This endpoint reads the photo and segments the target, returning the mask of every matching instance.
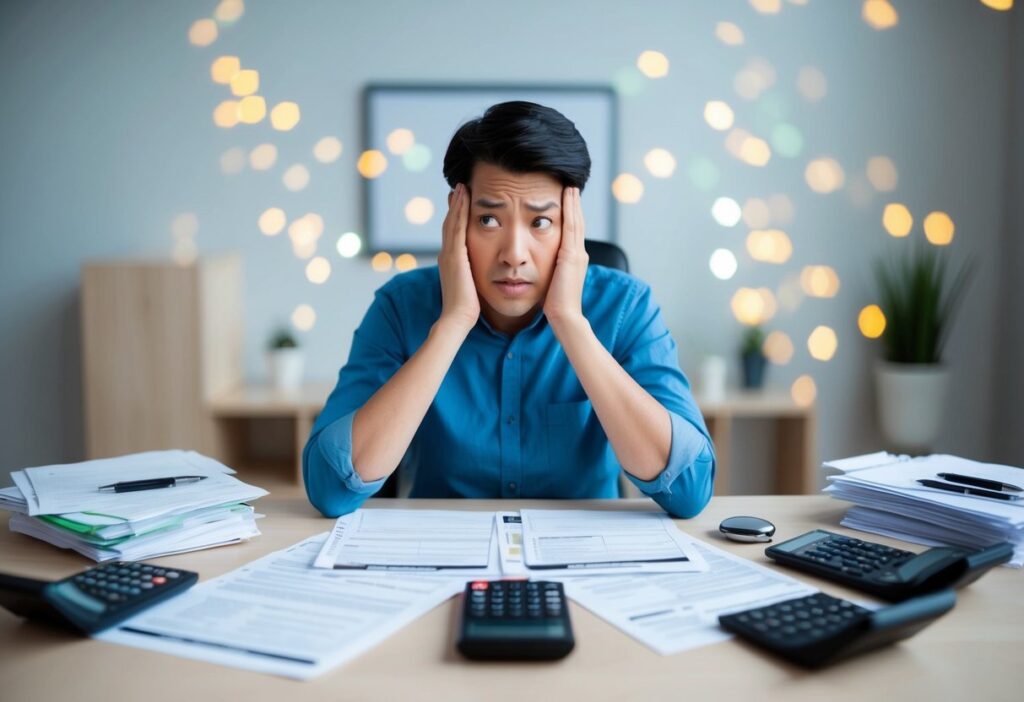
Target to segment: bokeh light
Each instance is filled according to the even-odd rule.
[[[325,164],[334,162],[341,156],[343,149],[342,142],[337,137],[331,136],[326,136],[317,141],[313,149],[314,158],[318,161]]]
[[[213,43],[218,38],[218,28],[215,21],[209,18],[205,18],[196,21],[191,25],[188,33],[188,37],[191,44],[204,47]]]
[[[719,248],[712,253],[709,260],[709,267],[713,275],[720,280],[728,280],[732,278],[736,272],[738,266],[736,257],[730,250],[723,248]]]
[[[252,169],[260,171],[269,170],[276,162],[278,154],[276,146],[270,143],[264,143],[253,148],[249,154],[249,164]]]
[[[278,103],[272,110],[270,117],[272,126],[275,130],[282,131],[288,131],[295,127],[301,119],[301,115],[299,107],[296,103],[288,101]]]
[[[953,240],[955,229],[954,222],[946,212],[936,211],[927,215],[924,220],[923,225],[927,240],[934,245],[939,246],[944,246],[950,244]]]
[[[232,77],[230,81],[231,91],[233,95],[241,97],[254,94],[259,89],[259,74],[257,70],[251,69],[244,69],[236,72]]]
[[[626,204],[635,204],[642,198],[644,191],[644,185],[638,177],[630,173],[622,173],[615,178],[612,184],[612,192],[614,197],[619,201]]]
[[[615,71],[612,77],[612,83],[617,94],[624,96],[634,96],[640,94],[645,89],[647,82],[643,74],[633,65],[628,65],[620,68]]]
[[[645,154],[644,161],[645,166],[652,176],[659,178],[667,178],[671,177],[675,170],[677,165],[675,157],[668,151],[662,148],[653,148]]]
[[[819,298],[828,298],[835,297],[840,287],[840,280],[837,273],[832,267],[825,265],[810,265],[803,268],[800,275],[800,284],[803,291],[809,296]]]
[[[198,218],[195,213],[189,212],[184,212],[175,216],[172,220],[170,227],[171,234],[176,239],[190,238],[195,237],[198,232],[199,225]]]
[[[726,102],[717,100],[706,102],[704,110],[704,118],[708,125],[712,128],[719,131],[723,131],[727,130],[733,126],[735,117],[732,109]]]
[[[282,176],[282,181],[286,189],[293,192],[301,191],[309,184],[310,178],[310,173],[307,167],[301,164],[294,164],[285,171]]]
[[[719,41],[729,46],[737,46],[744,44],[744,34],[741,28],[732,22],[725,21],[721,21],[716,24],[715,35]]]
[[[790,394],[794,402],[801,407],[810,407],[814,403],[817,393],[817,389],[814,381],[812,377],[806,374],[798,377],[793,383],[790,390]]]
[[[664,54],[658,51],[648,50],[641,53],[638,58],[636,64],[638,69],[647,77],[653,79],[661,78],[667,75],[669,71],[669,60]]]
[[[402,156],[402,161],[405,168],[412,172],[422,172],[429,166],[432,156],[431,150],[426,145],[417,143],[412,145]]]
[[[769,197],[768,204],[772,222],[778,225],[787,225],[793,220],[794,214],[794,207],[792,202],[786,194],[780,193],[776,193]]]
[[[747,325],[757,325],[762,324],[771,318],[776,313],[776,304],[774,296],[771,291],[766,288],[755,289],[741,286],[731,298],[731,307],[735,318],[741,323]]]
[[[807,345],[810,355],[815,359],[821,361],[828,361],[832,359],[836,352],[838,343],[836,335],[833,329],[825,325],[819,325],[810,334],[807,341]]]
[[[885,229],[891,236],[899,238],[906,237],[912,229],[913,223],[913,218],[908,208],[903,203],[890,203],[884,208],[882,222]]]
[[[734,78],[733,85],[735,92],[743,98],[749,100],[756,100],[761,94],[775,83],[776,77],[776,72],[772,64],[765,59],[760,57],[749,60]]]
[[[232,79],[240,70],[240,59],[236,56],[219,56],[211,65],[211,77],[214,82],[220,84],[230,84]]]
[[[360,236],[354,232],[346,232],[340,236],[336,244],[336,248],[340,256],[344,258],[353,258],[358,254],[362,247],[362,241]]]
[[[261,232],[267,236],[274,236],[280,233],[283,229],[286,223],[286,213],[280,208],[276,207],[272,207],[265,210],[258,218],[258,226]]]
[[[884,313],[878,305],[871,304],[864,307],[860,312],[858,316],[858,326],[862,334],[869,339],[874,339],[880,337],[884,331],[886,326],[886,319]]]
[[[720,172],[718,166],[710,158],[699,156],[691,160],[687,170],[688,176],[693,185],[700,190],[705,191],[713,189],[718,183],[720,179]]]
[[[407,252],[396,257],[395,262],[395,267],[397,270],[402,272],[414,269],[417,267],[418,263],[414,255]]]
[[[782,123],[775,126],[772,130],[770,139],[774,150],[782,156],[789,158],[795,158],[802,152],[804,143],[802,134],[797,127],[787,123]]]
[[[818,102],[826,96],[828,91],[828,82],[823,72],[818,68],[811,66],[805,66],[799,70],[797,78],[797,84],[798,90],[807,101],[813,103]]]
[[[318,214],[312,213],[307,214],[293,221],[288,228],[288,235],[292,245],[294,255],[300,259],[307,259],[312,257],[316,252],[318,241],[323,231],[323,219]]]
[[[800,276],[797,274],[789,273],[779,285],[777,289],[777,295],[780,306],[788,312],[794,312],[800,305],[804,297],[800,281]]]
[[[413,132],[406,128],[399,128],[390,132],[386,139],[386,144],[389,151],[395,155],[403,155],[415,144],[415,136]]]
[[[754,260],[768,263],[779,264],[787,262],[792,254],[792,245],[788,236],[782,230],[754,230],[749,233],[746,242],[747,251]]]
[[[244,169],[246,162],[246,153],[244,149],[240,147],[233,147],[223,152],[219,159],[221,171],[225,174],[236,174],[240,172]]]
[[[782,0],[749,0],[749,4],[758,12],[762,14],[776,14],[780,12],[782,8]]]
[[[215,19],[220,23],[229,24],[236,22],[244,13],[244,4],[243,0],[222,0],[215,9],[214,14]]]
[[[230,128],[236,126],[239,121],[239,110],[238,101],[232,100],[223,100],[215,109],[213,113],[213,120],[216,126],[224,128]]]
[[[898,173],[894,163],[891,159],[885,156],[873,156],[868,161],[866,172],[868,180],[875,189],[880,192],[889,192],[896,189],[898,182]]]
[[[769,361],[777,365],[785,365],[791,360],[794,353],[794,346],[789,336],[783,332],[776,330],[771,332],[766,337],[762,349]]]
[[[263,120],[266,114],[266,104],[263,96],[253,95],[249,95],[241,99],[238,103],[238,120],[243,123],[248,124],[256,124]]]
[[[833,158],[825,157],[810,161],[805,170],[805,179],[809,187],[817,193],[828,194],[842,188],[845,182],[845,174],[840,164]]]
[[[1000,11],[1007,11],[1013,8],[1014,0],[980,0],[982,4],[992,9]]]
[[[771,222],[771,211],[767,202],[760,198],[750,198],[743,204],[743,220],[747,227],[754,229],[763,229],[768,227]]]
[[[864,0],[862,7],[862,18],[868,25],[877,30],[884,30],[898,25],[898,13],[888,0]]]
[[[733,227],[739,222],[742,216],[742,210],[735,199],[728,197],[719,197],[714,202],[711,209],[712,216],[719,225],[726,227]]]
[[[312,306],[308,304],[299,304],[292,313],[291,319],[293,326],[300,331],[309,331],[314,327],[316,320],[316,313]]]
[[[392,268],[393,262],[391,255],[386,252],[379,252],[371,258],[371,265],[373,270],[379,272],[384,272],[388,271]]]
[[[435,209],[433,203],[428,197],[418,196],[410,199],[406,204],[404,208],[404,213],[407,221],[415,225],[421,225],[429,222],[433,215]]]
[[[386,156],[380,150],[367,150],[362,153],[357,162],[357,171],[364,177],[370,179],[376,178],[384,173],[388,165]]]
[[[321,284],[327,281],[331,273],[331,266],[329,261],[325,257],[318,256],[311,259],[306,265],[305,272],[307,279],[312,283],[317,284]]]

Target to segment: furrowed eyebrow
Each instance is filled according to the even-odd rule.
[[[543,204],[538,205],[530,203],[526,203],[526,208],[532,211],[537,212],[543,212],[553,207],[557,209],[558,205],[555,201],[550,201]]]
[[[496,201],[488,200],[484,198],[479,198],[475,204],[480,207],[491,209],[496,209],[505,207],[505,203],[501,201]]]

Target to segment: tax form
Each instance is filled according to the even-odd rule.
[[[392,573],[388,578],[363,577],[349,572],[315,569],[310,566],[327,536],[321,534],[269,555],[218,578],[203,583],[94,637],[101,640],[250,670],[307,680],[363,653],[415,619],[462,590],[465,580]]]

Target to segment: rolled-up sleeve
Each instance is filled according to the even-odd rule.
[[[668,411],[671,421],[671,446],[666,467],[650,481],[642,480],[625,471],[631,482],[674,517],[689,518],[698,515],[708,503],[712,495],[715,471],[715,457],[714,448],[703,418],[690,389],[689,382],[679,367],[676,345],[664,322],[660,309],[652,298],[649,287],[637,281],[632,298],[626,306],[613,354],[626,371]]]
[[[404,345],[396,311],[392,301],[382,288],[376,296],[354,336],[349,359],[339,373],[339,379],[314,425],[303,452],[303,477],[309,501],[325,516],[334,517],[354,511],[383,486],[385,479],[365,483],[355,470],[352,459],[352,425],[356,411],[393,376],[406,360]]]

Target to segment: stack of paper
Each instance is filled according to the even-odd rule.
[[[268,493],[232,477],[233,471],[219,462],[191,451],[156,451],[81,463],[30,468],[11,474],[16,486],[0,490],[0,508],[14,512],[10,520],[10,529],[64,548],[72,549],[93,560],[138,560],[241,541],[258,535],[253,508],[245,504]],[[98,491],[99,486],[122,482],[183,475],[205,476],[203,480],[182,486],[118,493]]]
[[[1024,564],[1024,498],[1014,499],[1017,495],[1009,492],[1010,500],[959,494],[920,485],[917,481],[923,479],[942,481],[937,474],[944,473],[964,475],[1016,485],[1024,485],[1024,470],[1008,466],[982,463],[947,455],[932,455],[912,459],[883,453],[829,462],[824,465],[838,473],[828,476],[830,485],[823,491],[835,498],[855,503],[840,523],[844,526],[931,546],[948,545],[975,549],[1006,541],[1015,545],[1015,553],[1009,565],[1020,567]]]

